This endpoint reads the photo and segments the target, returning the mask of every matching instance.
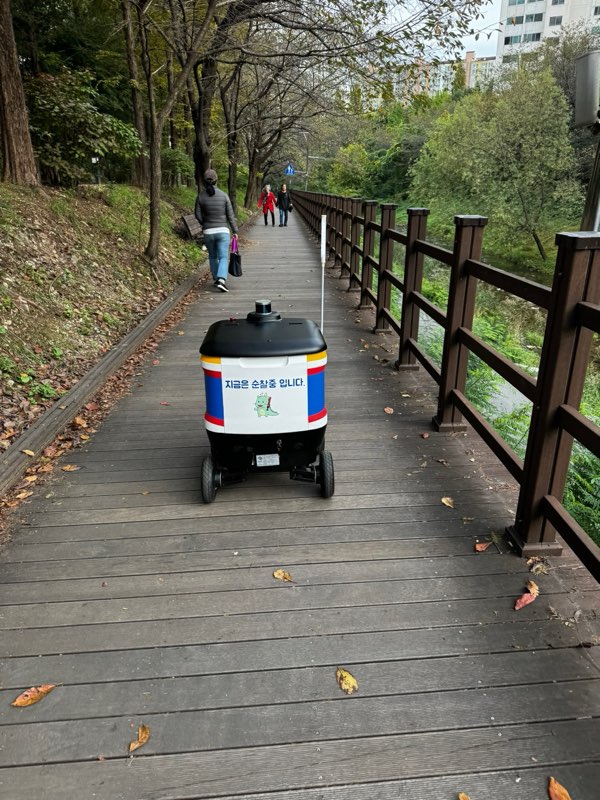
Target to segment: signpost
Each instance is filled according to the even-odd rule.
[[[293,166],[289,161],[288,164],[284,170],[284,174],[290,176],[296,175],[295,174],[295,170]]]

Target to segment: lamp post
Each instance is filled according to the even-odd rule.
[[[307,131],[302,130],[301,133],[305,136],[306,155],[305,162],[306,160],[305,173],[305,185],[304,189],[307,190],[308,183],[309,165],[309,152],[308,135]]]

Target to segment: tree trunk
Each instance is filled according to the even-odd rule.
[[[244,205],[247,208],[253,208],[258,200],[259,180],[259,166],[256,156],[252,156],[249,162],[248,180],[245,194]]]
[[[547,261],[547,255],[542,243],[536,230],[532,228],[531,232],[539,252],[544,262]]]
[[[147,150],[148,137],[147,137],[142,99],[139,89],[138,69],[135,51],[135,42],[129,4],[129,0],[121,0],[121,6],[123,19],[127,61],[130,79],[134,124],[139,138],[142,143],[142,152],[134,161],[133,184],[144,188],[149,185],[149,164]]]
[[[40,184],[32,145],[22,80],[20,72],[10,8],[10,0],[0,0],[0,80],[0,125],[3,163],[2,180],[12,183],[35,186]]]

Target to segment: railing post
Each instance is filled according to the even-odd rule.
[[[397,204],[381,204],[381,229],[378,268],[378,281],[376,311],[376,323],[373,331],[377,333],[386,332],[389,328],[389,323],[385,318],[383,312],[385,308],[389,309],[391,301],[391,284],[384,278],[384,270],[392,270],[393,264],[394,242],[389,236],[389,230],[395,228]]]
[[[343,198],[340,196],[336,196],[335,205],[335,225],[336,229],[335,250],[335,266],[340,265],[340,277],[341,277],[343,258],[342,252],[343,242],[343,215],[342,210]]]
[[[572,450],[572,437],[558,425],[558,409],[563,403],[578,408],[581,400],[593,337],[592,332],[576,325],[576,306],[579,301],[600,303],[600,235],[593,233],[561,233],[557,235],[558,254],[538,374],[535,403],[533,407],[515,524],[507,529],[508,534],[523,556],[546,553],[560,554],[562,547],[555,540],[555,530],[545,518],[541,509],[541,502],[545,496],[550,495],[562,500]]]
[[[360,237],[360,226],[359,217],[361,216],[363,203],[361,199],[352,199],[350,207],[351,218],[350,247],[350,271],[348,291],[360,291],[360,285],[358,273],[359,271],[359,255],[356,249],[358,245]]]
[[[455,227],[455,234],[449,290],[448,306],[441,369],[441,376],[438,403],[438,414],[432,419],[436,430],[444,432],[465,430],[466,426],[459,411],[452,402],[451,394],[454,389],[464,393],[466,381],[469,350],[459,342],[458,331],[461,326],[471,330],[473,320],[477,280],[466,271],[465,263],[468,259],[479,260],[481,253],[483,230],[488,220],[484,216],[460,215],[454,217]]]
[[[377,201],[365,201],[363,205],[364,228],[363,233],[363,252],[361,272],[361,294],[359,308],[364,309],[369,308],[369,299],[366,293],[367,288],[370,289],[372,285],[372,276],[373,266],[370,260],[373,256],[374,252],[375,238],[375,233],[371,225],[376,221],[376,213]]]
[[[405,251],[404,282],[404,291],[402,299],[401,330],[398,359],[395,367],[400,370],[415,370],[419,368],[416,358],[409,348],[408,344],[411,339],[417,341],[418,337],[420,310],[413,300],[413,292],[421,292],[423,273],[423,254],[418,252],[415,247],[416,240],[425,240],[426,234],[427,218],[430,212],[424,208],[410,208],[406,211],[408,215],[407,230],[407,241]]]
[[[334,202],[334,195],[325,195],[325,199],[327,207],[326,209],[328,228],[328,256],[329,260],[333,256],[335,261],[335,226],[336,218]]]
[[[342,197],[342,245],[341,249],[342,259],[340,278],[344,277],[346,272],[350,272],[350,256],[351,250],[350,245],[351,217],[351,198],[347,197]]]

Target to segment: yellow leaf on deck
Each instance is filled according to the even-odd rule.
[[[340,688],[344,692],[349,695],[358,690],[358,683],[355,677],[348,671],[340,667],[338,667],[336,671],[336,679]]]
[[[24,481],[28,483],[32,483],[36,481],[37,479],[37,475],[29,475],[24,478]]]
[[[88,426],[87,422],[84,418],[80,416],[76,416],[73,421],[73,425],[79,428],[87,428]]]
[[[23,491],[16,495],[16,499],[21,500],[25,499],[33,495],[33,491]]]
[[[128,749],[130,753],[134,752],[136,750],[140,747],[147,743],[150,737],[150,727],[145,725],[141,724],[138,729],[138,736],[137,740],[130,742]]]
[[[452,497],[446,496],[448,497],[442,497],[441,499],[441,503],[450,508],[454,508],[454,501]]]
[[[287,582],[294,582],[290,574],[282,569],[276,569],[273,573],[273,577],[279,580]]]
[[[21,452],[28,456],[32,457],[35,455],[34,451],[27,449],[23,449]]]
[[[62,471],[71,472],[78,471],[81,467],[77,465],[69,464],[62,467]]]
[[[548,795],[551,800],[571,800],[571,797],[568,791],[559,783],[551,776],[549,780],[548,791]]]
[[[533,581],[531,579],[527,584],[527,588],[530,594],[531,594],[535,597],[539,597],[539,588],[537,584]]]
[[[10,705],[14,707],[26,707],[37,703],[53,690],[57,686],[54,684],[44,684],[39,686],[30,688],[17,697]]]
[[[458,794],[458,800],[470,800],[470,797],[466,794],[462,792]]]

